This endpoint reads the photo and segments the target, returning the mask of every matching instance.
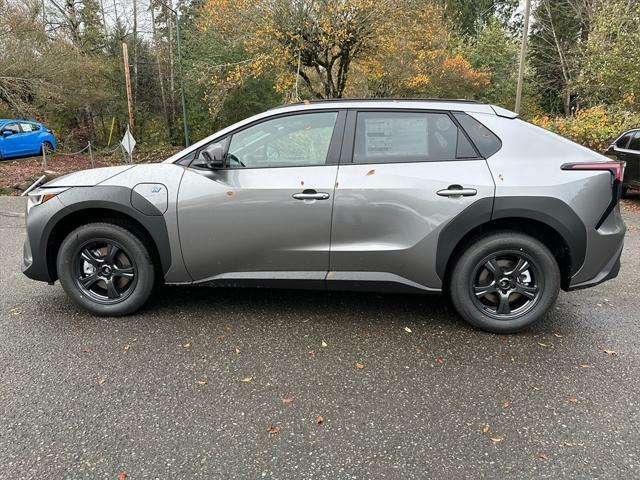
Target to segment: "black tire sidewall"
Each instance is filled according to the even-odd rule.
[[[141,308],[148,299],[153,289],[155,280],[155,272],[152,258],[144,245],[132,232],[118,225],[107,223],[94,223],[79,227],[70,233],[63,241],[59,250],[56,263],[59,280],[64,290],[75,303],[98,316],[120,316],[130,314]],[[101,304],[86,296],[77,285],[73,268],[73,257],[78,254],[80,246],[90,241],[101,238],[114,240],[123,246],[129,256],[131,255],[136,266],[137,281],[133,291],[124,301],[114,304]]]
[[[518,232],[505,231],[496,233],[478,239],[466,249],[454,267],[451,277],[450,286],[451,300],[459,314],[469,323],[479,328],[495,333],[512,333],[523,329],[539,320],[551,307],[557,298],[560,287],[560,272],[557,261],[547,247],[535,238]],[[498,320],[483,313],[476,305],[473,298],[469,280],[478,264],[483,258],[492,253],[501,250],[516,250],[521,251],[532,259],[537,265],[539,272],[543,277],[542,291],[536,305],[528,312],[521,316],[511,320]]]

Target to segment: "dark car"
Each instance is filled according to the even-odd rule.
[[[640,189],[640,128],[629,130],[623,133],[610,145],[605,154],[618,160],[626,162],[626,166],[623,181],[623,196],[627,192],[629,188]]]

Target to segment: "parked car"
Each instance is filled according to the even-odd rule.
[[[21,120],[16,120],[0,119],[0,160],[4,159],[33,156],[41,154],[43,149],[47,151],[54,151],[57,146],[57,143],[53,134],[46,126],[36,122]]]
[[[473,325],[494,332],[515,332],[540,319],[555,301],[560,289],[568,291],[595,285],[618,275],[625,228],[618,206],[623,165],[517,118],[516,114],[499,107],[466,101],[386,100],[344,100],[290,105],[270,110],[226,128],[158,164],[110,167],[75,173],[56,179],[29,192],[23,270],[28,277],[53,283],[57,278],[72,300],[96,315],[131,315],[147,301],[155,283],[221,285],[448,293],[461,316]]]
[[[610,145],[605,154],[620,161],[626,162],[626,166],[624,172],[624,178],[622,195],[625,195],[629,188],[640,189],[640,129],[632,129],[624,132]]]

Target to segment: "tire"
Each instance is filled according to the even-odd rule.
[[[78,227],[64,239],[59,250],[56,263],[59,280],[64,290],[75,303],[97,316],[121,316],[130,314],[141,308],[151,295],[155,281],[155,273],[154,264],[149,251],[133,231],[120,225],[109,223],[93,223]]]
[[[556,300],[560,289],[560,271],[557,261],[546,246],[531,236],[515,231],[499,231],[479,238],[468,246],[454,266],[451,273],[449,286],[452,303],[458,312],[468,323],[486,331],[503,334],[517,332],[531,325],[543,317]]]
[[[54,151],[53,147],[51,143],[47,141],[43,141],[41,147],[41,155],[43,151],[47,153],[48,154],[52,153]]]
[[[622,188],[621,192],[621,196],[622,198],[626,198],[628,195],[629,190],[629,186],[627,185],[623,185]]]

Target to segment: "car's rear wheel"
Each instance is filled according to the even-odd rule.
[[[53,146],[49,141],[43,141],[41,147],[41,152],[48,154],[52,153],[54,151]]]
[[[545,245],[531,236],[511,231],[501,231],[481,238],[469,245],[455,265],[451,274],[449,287],[452,301],[456,309],[464,319],[476,327],[495,333],[510,333],[518,331],[532,324],[541,318],[555,302],[560,289],[560,271],[557,261]]]
[[[122,226],[109,223],[93,223],[79,227],[70,233],[63,241],[57,256],[57,270],[59,279],[64,289],[71,299],[82,307],[97,315],[106,316],[118,316],[130,314],[142,307],[151,294],[155,280],[154,264],[150,253],[140,239],[129,230]]]

